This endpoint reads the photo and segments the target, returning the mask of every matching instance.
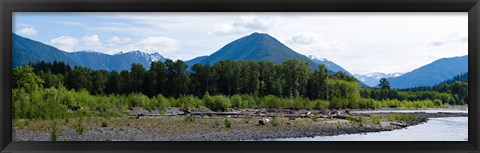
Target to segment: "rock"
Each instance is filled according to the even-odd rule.
[[[345,110],[345,112],[348,116],[349,115],[351,114],[351,110]]]
[[[73,111],[77,111],[82,109],[82,107],[80,106],[72,106],[71,109]]]
[[[271,121],[267,118],[263,118],[259,120],[259,125],[265,125],[269,122]]]
[[[348,116],[346,115],[335,115],[331,117],[341,119],[347,119]]]
[[[137,119],[141,119],[139,118],[145,116],[145,114],[139,113],[138,113],[136,117]]]

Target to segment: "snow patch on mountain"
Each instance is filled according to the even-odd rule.
[[[398,77],[404,74],[404,73],[397,72],[393,73],[389,73],[375,72],[371,72],[373,73],[363,74],[364,75],[358,74],[354,74],[354,77],[361,81],[365,84],[372,87],[378,85],[380,79],[383,78],[387,78]]]

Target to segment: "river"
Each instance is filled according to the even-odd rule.
[[[468,141],[468,117],[448,117],[444,118],[431,118],[425,123],[401,129],[390,131],[386,131],[370,133],[355,134],[351,134],[332,136],[319,136],[315,137],[293,138],[285,138],[269,140],[267,141]],[[420,110],[413,111],[409,110],[407,111],[392,111],[395,112],[425,112],[429,113],[444,112],[455,112],[450,110],[444,110],[440,111],[436,110]],[[355,113],[372,113],[372,111],[361,111]],[[376,112],[393,112],[391,111],[373,111]],[[466,113],[468,111],[461,111]]]

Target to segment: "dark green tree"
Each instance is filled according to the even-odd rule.
[[[290,59],[283,62],[282,65],[283,72],[283,76],[286,82],[284,95],[288,97],[293,97],[295,98],[301,96],[304,91],[305,91],[305,87],[307,82],[307,76],[309,75],[310,69],[310,65],[305,61],[300,60],[296,59]]]
[[[390,85],[389,81],[385,78],[381,78],[379,81],[379,85],[378,86],[382,88],[380,89],[390,89]]]
[[[108,77],[108,79],[105,91],[109,94],[117,94],[121,93],[122,89],[121,91],[120,79],[121,80],[120,74],[116,71],[111,71]]]
[[[104,70],[97,70],[92,73],[92,87],[90,93],[94,94],[95,95],[104,94],[105,90],[107,86],[108,78],[108,72]]]
[[[146,69],[140,64],[132,64],[130,74],[131,79],[130,80],[129,85],[132,89],[132,92],[139,93],[143,92],[144,82],[144,81],[146,74]]]

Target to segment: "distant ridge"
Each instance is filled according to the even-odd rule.
[[[72,66],[82,66],[97,70],[106,70],[110,71],[113,70],[119,71],[124,70],[130,70],[131,64],[136,63],[142,64],[144,67],[149,68],[152,61],[165,61],[166,59],[158,53],[146,53],[139,51],[124,52],[111,55],[92,51],[66,52],[40,42],[19,36],[13,33],[13,51],[12,49],[13,57],[13,61],[12,66],[15,67],[28,64],[29,63],[35,63],[40,61],[51,62],[55,61],[64,62]]]
[[[397,77],[390,78],[388,79],[390,83],[392,88],[409,88],[423,86],[431,86],[439,83],[448,79],[450,79],[457,75],[468,72],[468,55],[463,56],[447,58],[443,58],[435,61],[431,63],[416,69],[401,76]]]

